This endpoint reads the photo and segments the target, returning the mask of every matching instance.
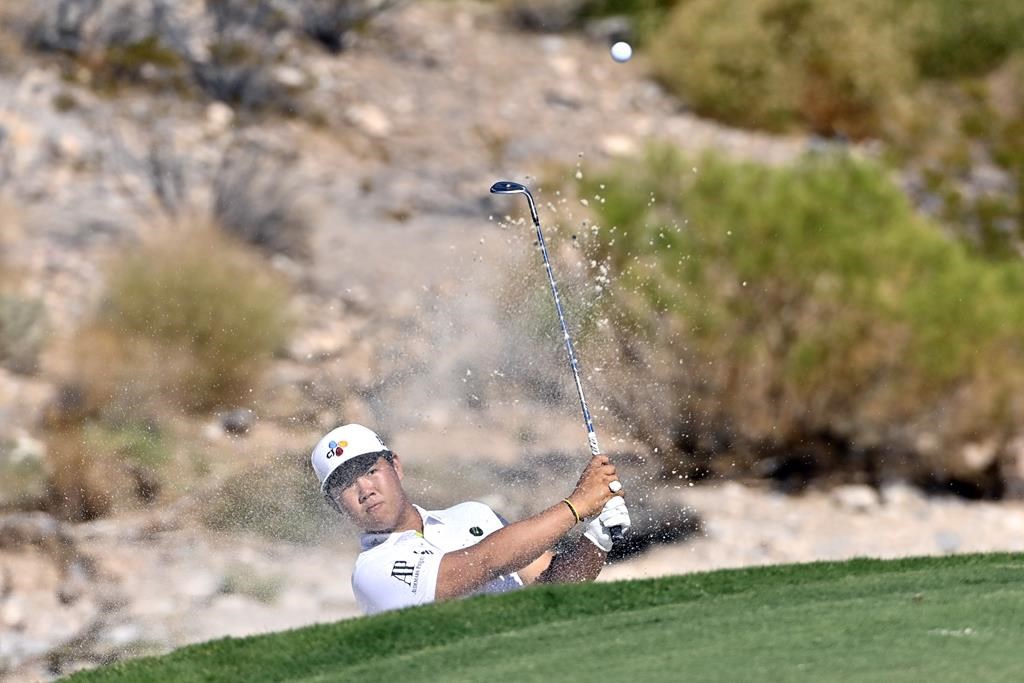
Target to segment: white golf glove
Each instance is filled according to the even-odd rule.
[[[625,501],[621,496],[615,496],[606,504],[599,516],[590,521],[584,532],[584,536],[604,552],[610,552],[613,546],[613,541],[609,530],[614,527],[620,527],[623,533],[630,529],[631,523]]]

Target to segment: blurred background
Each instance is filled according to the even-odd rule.
[[[1,0],[0,5],[0,679],[35,680],[216,637],[282,629],[357,615],[349,584],[356,537],[319,498],[308,454],[322,432],[353,420],[377,430],[406,463],[415,500],[429,509],[475,498],[513,519],[541,510],[570,491],[589,452],[525,201],[486,192],[499,178],[525,182],[535,191],[602,446],[622,471],[636,526],[602,580],[781,562],[1024,549],[1024,4],[1013,0],[501,0]],[[632,43],[634,58],[617,64],[608,49],[618,39]]]

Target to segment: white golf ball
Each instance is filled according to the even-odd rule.
[[[611,57],[617,62],[622,63],[628,61],[632,55],[632,48],[627,42],[620,41],[613,44],[611,48]]]

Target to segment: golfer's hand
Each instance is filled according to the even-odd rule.
[[[618,526],[624,534],[632,525],[624,499],[619,496],[613,496],[605,505],[600,515],[587,525],[584,536],[592,542],[605,553],[610,552],[613,546],[613,541],[610,529]]]
[[[575,489],[569,498],[581,517],[585,519],[597,515],[601,510],[606,502],[614,496],[609,484],[617,480],[616,470],[607,457],[599,454],[593,457],[582,474]]]

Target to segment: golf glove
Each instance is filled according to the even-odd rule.
[[[624,534],[630,528],[631,523],[624,499],[619,496],[615,496],[607,503],[599,516],[590,521],[583,535],[606,553],[612,550],[613,544],[610,529],[619,526]]]

